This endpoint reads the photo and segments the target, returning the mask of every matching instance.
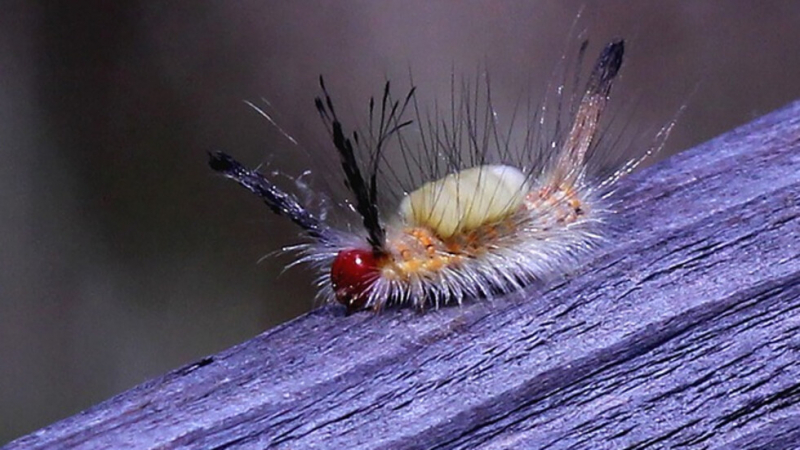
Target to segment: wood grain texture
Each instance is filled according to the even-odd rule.
[[[421,314],[408,310],[345,317],[338,307],[322,308],[240,345],[162,376],[76,415],[9,444],[7,450],[49,448],[194,448],[211,449],[268,448],[448,448],[644,449],[649,448],[800,448],[800,125],[800,102],[631,176],[621,183],[621,205],[609,244],[596,260],[564,280],[511,296]]]

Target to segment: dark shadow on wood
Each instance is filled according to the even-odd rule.
[[[335,307],[320,309],[230,349],[157,378],[83,412],[9,444],[6,449],[63,448],[415,448],[800,448],[800,102],[631,176],[620,185],[625,210],[618,215],[608,247],[595,261],[550,288],[421,314],[408,310],[346,317]]]

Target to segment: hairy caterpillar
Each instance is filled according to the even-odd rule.
[[[390,305],[409,305],[421,309],[514,291],[538,280],[544,280],[572,269],[602,241],[604,223],[608,215],[607,199],[615,182],[636,167],[643,158],[633,159],[602,179],[590,171],[587,159],[599,141],[599,123],[623,59],[624,42],[618,39],[605,46],[594,65],[566,129],[536,149],[528,139],[521,152],[511,152],[509,142],[492,144],[479,129],[494,119],[477,119],[476,108],[466,108],[464,130],[442,128],[432,121],[424,122],[417,111],[422,147],[415,156],[400,134],[413,123],[404,117],[411,104],[417,109],[413,88],[403,101],[392,100],[388,82],[379,106],[370,101],[370,125],[366,136],[346,131],[321,78],[322,96],[316,99],[316,107],[333,141],[350,195],[349,204],[358,214],[360,223],[348,227],[363,230],[360,234],[330,225],[321,215],[313,213],[292,193],[284,191],[262,173],[248,169],[221,151],[210,155],[210,167],[261,197],[273,212],[289,218],[302,229],[308,241],[292,248],[300,253],[299,262],[309,263],[318,269],[320,292],[326,301],[338,301],[351,312],[364,309],[380,310]],[[407,167],[424,172],[414,186],[404,186],[401,202],[388,212],[379,209],[378,179],[397,175],[385,159],[389,141],[397,140]],[[462,143],[473,149],[466,159],[459,152]],[[498,155],[491,155],[487,148],[496,147]]]

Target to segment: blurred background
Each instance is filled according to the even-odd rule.
[[[278,124],[311,151],[327,141],[312,103],[321,73],[339,104],[363,123],[368,96],[379,94],[386,78],[406,84],[411,70],[421,102],[448,99],[451,73],[475,74],[480,67],[488,67],[497,103],[513,102],[523,91],[541,95],[566,47],[577,12],[586,6],[578,27],[589,29],[589,60],[613,37],[625,37],[628,45],[620,84],[614,100],[635,104],[636,114],[621,118],[633,129],[659,129],[684,103],[688,104],[662,156],[696,145],[800,97],[800,1],[593,2],[589,1],[290,1],[7,1],[0,3],[0,386],[0,444],[72,414],[168,370],[234,345],[314,307],[311,273],[301,268],[279,274],[290,257],[261,257],[297,240],[297,230],[239,187],[210,173],[205,152],[224,149],[251,166],[267,161],[289,174],[320,168],[242,101],[267,99]]]

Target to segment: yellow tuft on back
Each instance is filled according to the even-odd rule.
[[[441,238],[449,238],[456,234],[478,228],[483,225],[498,221],[518,210],[529,190],[528,178],[518,168],[502,165],[484,165],[448,175],[443,178],[426,184],[406,196],[400,204],[400,214],[407,225],[428,227]]]

